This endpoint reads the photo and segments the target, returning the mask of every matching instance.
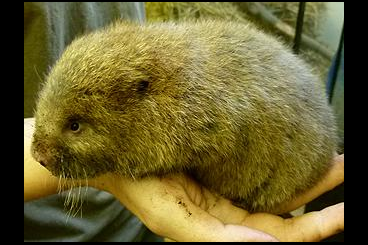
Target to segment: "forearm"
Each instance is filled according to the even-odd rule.
[[[39,198],[56,193],[59,179],[51,174],[51,173],[32,158],[30,150],[31,143],[33,131],[34,119],[24,119],[24,201],[28,201]]]

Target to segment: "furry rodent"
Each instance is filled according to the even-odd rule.
[[[186,172],[209,189],[226,197],[252,212],[261,211],[273,212],[280,204],[291,199],[312,186],[324,175],[332,158],[336,143],[335,122],[320,81],[313,75],[307,65],[276,39],[263,33],[250,25],[226,22],[205,21],[196,23],[161,23],[141,25],[127,22],[121,22],[81,37],[72,42],[51,70],[39,95],[35,114],[36,122],[32,151],[34,158],[50,170],[54,175],[77,178],[86,178],[107,172],[113,172],[138,179],[147,176],[160,176],[174,172]]]

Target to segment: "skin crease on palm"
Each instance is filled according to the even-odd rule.
[[[164,178],[148,178],[138,181],[134,181],[111,174],[107,174],[88,180],[88,185],[112,193],[116,198],[139,218],[147,227],[157,234],[175,241],[318,241],[344,230],[344,202],[334,205],[317,212],[313,212],[292,218],[284,219],[279,216],[265,213],[258,213],[252,214],[231,204],[229,200],[214,195],[187,176],[180,174],[171,175]],[[51,174],[31,157],[29,148],[33,131],[34,119],[24,119],[24,202],[56,193],[59,183],[59,179]],[[323,180],[308,192],[293,201],[282,206],[278,213],[289,212],[309,202],[323,193],[332,189],[344,181],[344,155],[335,156],[331,170]]]

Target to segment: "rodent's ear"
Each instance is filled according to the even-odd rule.
[[[137,92],[140,93],[145,93],[148,89],[150,84],[149,80],[140,80],[139,82],[138,80],[137,88]]]

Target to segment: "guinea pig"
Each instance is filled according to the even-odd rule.
[[[163,176],[168,173],[185,172],[213,192],[223,196],[251,212],[272,212],[281,204],[290,200],[315,185],[326,173],[336,148],[337,137],[333,111],[328,105],[322,82],[312,73],[310,68],[283,43],[251,25],[230,22],[212,21],[173,23],[138,24],[120,21],[110,26],[82,36],[72,42],[49,72],[38,98],[35,113],[35,131],[31,148],[33,157],[55,175],[70,178],[91,178],[107,172],[111,172],[137,179],[149,176]]]

